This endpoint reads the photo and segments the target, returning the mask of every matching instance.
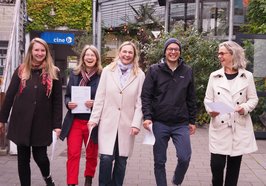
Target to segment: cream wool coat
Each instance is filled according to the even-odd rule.
[[[244,115],[240,115],[236,112],[229,114],[219,115],[214,118],[211,118],[209,129],[209,149],[211,153],[224,155],[237,156],[253,152],[257,150],[257,146],[254,134],[252,121],[249,113],[255,108],[258,102],[258,99],[252,73],[248,71],[240,68],[237,77],[232,81],[236,80],[234,86],[229,85],[229,83],[224,73],[224,69],[223,68],[214,72],[210,75],[205,97],[204,103],[209,102],[222,102],[234,108],[238,105],[244,108]],[[206,111],[208,112],[212,111],[205,104]]]
[[[124,88],[121,88],[119,77],[119,73],[117,67],[113,68],[109,65],[103,69],[98,87],[92,112],[90,119],[90,121],[94,122],[99,124],[98,142],[100,154],[112,155],[113,153],[116,137],[118,134],[119,154],[121,156],[128,157],[132,154],[134,143],[135,136],[130,135],[131,127],[135,127],[139,129],[142,123],[143,114],[141,108],[141,101],[140,96],[145,76],[143,72],[139,69],[138,75],[133,75],[132,71],[128,80],[125,84]]]

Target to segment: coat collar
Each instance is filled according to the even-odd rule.
[[[236,85],[230,88],[224,72],[224,68],[221,68],[213,73],[213,75],[214,77],[219,79],[220,80],[219,83],[217,83],[218,86],[223,88],[231,92],[232,95],[236,94],[237,92],[248,86],[247,76],[247,71],[244,69],[238,69],[238,73],[236,81],[238,81],[238,83],[234,84]]]
[[[116,65],[114,68],[111,68],[111,74],[114,81],[117,86],[120,90],[121,91],[122,91],[128,87],[134,80],[134,78],[135,80],[137,76],[135,75],[131,72],[130,76],[126,83],[125,82],[125,86],[123,87],[121,87],[119,78],[118,77],[119,71]]]

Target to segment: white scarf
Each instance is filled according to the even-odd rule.
[[[118,59],[117,63],[119,71],[119,78],[121,87],[123,88],[125,84],[128,80],[130,76],[130,73],[132,69],[133,65],[132,63],[128,64],[123,64],[120,59],[119,61]]]

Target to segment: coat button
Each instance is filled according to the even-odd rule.
[[[38,86],[36,85],[34,85],[35,90]]]
[[[222,123],[224,123],[223,119],[221,122]]]
[[[119,93],[122,94],[122,91]]]
[[[35,106],[37,102],[38,101],[34,101]]]
[[[240,95],[242,95],[242,92],[240,92]]]
[[[121,110],[119,107],[118,110]]]
[[[239,102],[236,103],[239,104]]]
[[[220,95],[220,92],[218,92],[218,95]]]

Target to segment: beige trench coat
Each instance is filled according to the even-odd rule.
[[[143,72],[139,69],[138,75],[133,75],[133,72],[123,88],[121,88],[117,67],[113,68],[109,65],[103,69],[98,87],[96,94],[94,105],[91,115],[90,120],[91,121],[99,124],[98,142],[100,154],[112,155],[115,143],[116,137],[118,134],[119,154],[121,156],[129,157],[132,153],[134,144],[134,140],[135,136],[130,135],[131,127],[135,127],[139,129],[142,123],[143,114],[141,108],[141,101],[140,96],[145,76]]]
[[[218,154],[228,155],[233,156],[237,156],[253,152],[257,150],[257,146],[254,134],[252,121],[249,113],[255,108],[258,102],[258,99],[252,73],[248,71],[240,68],[237,76],[234,80],[236,81],[233,87],[229,83],[224,73],[224,69],[223,68],[214,72],[210,75],[205,97],[204,103],[209,102],[222,102],[234,108],[238,105],[244,108],[244,115],[240,115],[236,112],[228,114],[219,115],[211,119],[209,129],[209,149],[211,153]],[[208,112],[212,111],[205,104],[206,111]]]

